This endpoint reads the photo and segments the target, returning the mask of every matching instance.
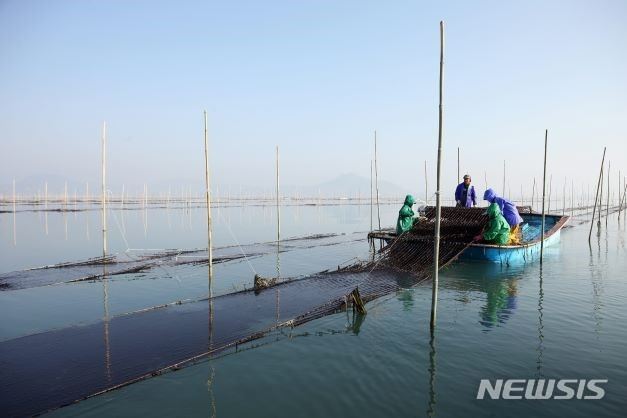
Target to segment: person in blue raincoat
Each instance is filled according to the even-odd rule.
[[[511,233],[510,238],[510,244],[520,244],[520,229],[519,227],[523,220],[516,207],[513,203],[501,197],[498,197],[494,191],[490,188],[484,192],[484,199],[491,203],[496,203],[499,207],[504,217],[510,226]]]
[[[475,191],[474,186],[471,186],[471,176],[467,174],[463,178],[463,182],[458,185],[455,191],[455,199],[457,207],[471,207],[476,206],[476,195]]]
[[[397,222],[396,228],[397,236],[412,229],[413,224],[414,220],[414,212],[412,207],[416,202],[412,195],[407,195],[405,199],[404,204],[400,210]]]

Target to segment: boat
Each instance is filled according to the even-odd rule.
[[[509,265],[514,264],[522,264],[539,260],[542,237],[541,231],[542,215],[533,211],[528,207],[517,207],[523,220],[521,225],[522,233],[522,240],[520,245],[499,245],[483,243],[471,243],[457,258],[464,261],[478,261],[498,263]],[[545,215],[545,221],[544,248],[559,243],[562,228],[566,225],[570,217],[563,215]],[[389,244],[395,240],[397,236],[394,228],[371,232],[367,235],[369,240],[380,239]]]

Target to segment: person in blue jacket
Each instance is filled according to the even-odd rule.
[[[456,207],[471,207],[476,206],[476,196],[474,186],[471,186],[471,176],[467,174],[463,176],[463,182],[458,185],[455,192]]]
[[[490,188],[484,192],[484,199],[491,203],[496,203],[499,207],[504,217],[510,226],[511,231],[510,240],[510,245],[520,243],[520,229],[519,227],[523,220],[516,207],[513,203],[501,197],[498,197],[494,191]]]

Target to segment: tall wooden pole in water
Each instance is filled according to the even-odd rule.
[[[207,209],[207,231],[208,245],[209,287],[209,296],[211,299],[212,293],[212,280],[213,276],[212,255],[212,228],[211,205],[211,195],[210,182],[209,165],[208,142],[208,131],[207,112],[204,110],[204,133],[205,155],[205,175],[206,191],[205,193]]]
[[[610,195],[610,179],[611,161],[608,160],[608,164],[607,183],[607,196],[606,215],[606,227],[607,225],[609,215]]]
[[[531,200],[531,204],[532,212],[534,209],[534,202],[535,194],[536,184],[536,180],[534,176],[533,180],[532,193]]]
[[[102,209],[102,222],[103,244],[103,264],[105,260],[107,249],[106,230],[107,232],[106,215],[106,123],[107,122],[103,121],[102,136],[102,195],[101,199]]]
[[[277,242],[281,241],[280,240],[280,202],[279,173],[279,148],[277,144],[276,149],[276,196],[277,218]]]
[[[504,159],[503,166],[503,187],[502,196],[505,197],[506,195],[506,162]]]
[[[428,200],[428,187],[427,168],[427,162],[425,159],[424,166],[425,184],[425,205],[427,204]]]
[[[377,153],[377,140],[376,129],[374,132],[374,162],[375,176],[376,198],[377,207],[378,225],[378,229],[380,232],[381,228],[380,216],[379,199],[378,176]]]
[[[604,159],[606,151],[606,147],[604,147],[604,149],[601,166],[598,183],[597,184],[597,189],[595,197],[595,201],[593,211],[591,222],[591,225],[589,233],[589,242],[590,242],[596,211],[597,202],[599,198],[599,190],[602,184],[601,182],[602,178],[604,162]]]
[[[460,179],[460,149],[461,148],[457,147],[457,181],[461,180]]]
[[[565,213],[566,199],[566,188],[567,180],[565,176],[565,179],[563,187],[562,211],[562,215],[566,214]]]
[[[441,43],[440,56],[439,102],[439,120],[438,143],[437,177],[436,184],[436,218],[434,238],[433,270],[432,300],[430,326],[431,334],[433,335],[436,323],[437,302],[438,288],[440,230],[441,206],[440,186],[443,126],[443,86],[444,64],[444,24],[441,20],[440,25],[440,39]]]
[[[370,174],[370,230],[372,233],[373,227],[373,162],[371,159],[370,169],[371,167]]]
[[[13,178],[13,194],[12,198],[13,208],[13,238],[14,246],[16,246],[16,189],[15,178]]]
[[[545,132],[544,156],[543,173],[543,183],[542,206],[542,210],[541,233],[541,243],[540,260],[540,264],[542,264],[543,260],[544,236],[545,232],[545,206],[546,184],[546,165],[547,155],[548,133],[548,129],[546,129]]]
[[[621,191],[621,172],[619,169],[618,178],[618,198],[619,208],[622,201],[621,196],[622,198]],[[619,210],[619,214],[620,216],[620,212]]]
[[[622,212],[624,205],[625,207],[625,198],[627,194],[627,182],[625,182],[625,185],[623,189],[622,198],[619,205],[619,212],[618,219],[620,222],[621,210]]]

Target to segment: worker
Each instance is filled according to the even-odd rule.
[[[455,192],[456,207],[471,207],[476,206],[476,196],[474,186],[471,186],[471,176],[467,174],[463,176],[463,182],[458,185]]]
[[[510,238],[510,226],[502,214],[497,203],[491,203],[487,210],[487,214],[489,218],[489,222],[487,227],[483,233],[478,235],[473,238],[474,242],[482,240],[482,239],[488,243],[500,245],[508,245]]]
[[[405,199],[404,204],[400,210],[397,222],[396,231],[397,235],[400,235],[405,232],[411,230],[414,222],[414,212],[412,207],[416,202],[412,195],[407,195]]]
[[[521,238],[521,232],[520,225],[523,221],[515,205],[511,202],[503,198],[497,196],[493,190],[489,188],[484,192],[484,199],[491,203],[496,203],[510,226],[510,245],[515,245],[520,244]]]

